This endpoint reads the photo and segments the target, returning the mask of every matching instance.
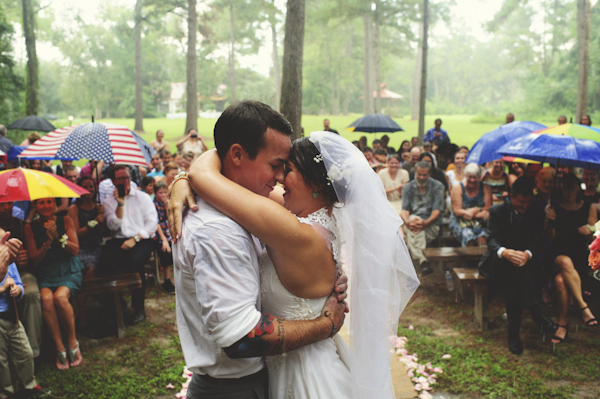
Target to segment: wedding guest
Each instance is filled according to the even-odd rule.
[[[182,162],[182,155],[180,152],[176,152],[172,154],[172,161],[178,165],[181,172]]]
[[[569,309],[569,300],[571,296],[586,326],[597,326],[598,322],[590,310],[582,295],[582,279],[587,278],[588,264],[588,245],[593,238],[589,226],[594,226],[597,220],[596,210],[588,203],[578,198],[581,190],[579,178],[570,173],[563,175],[558,193],[558,203],[547,206],[545,225],[545,231],[551,242],[549,250],[546,257],[550,266],[548,272],[553,279],[558,307],[558,329],[552,338],[552,342],[557,343],[564,342],[568,336],[568,330],[567,317]]]
[[[371,167],[371,168],[375,169],[375,168],[379,167],[380,162],[375,159],[373,155],[373,150],[369,147],[365,147],[363,150],[363,154]]]
[[[167,164],[164,169],[163,172],[165,176],[164,180],[163,181],[167,184],[168,188],[174,180],[176,175],[179,173],[179,169],[177,165],[176,164],[171,162],[171,163]]]
[[[526,175],[525,174],[525,173],[527,166],[525,163],[512,162],[514,163],[510,163],[508,168],[509,170],[508,179],[509,177],[509,187],[519,178]]]
[[[153,156],[150,163],[151,168],[147,176],[152,177],[158,177],[163,178],[164,176],[163,169],[163,165],[159,153],[157,153],[153,155]]]
[[[367,143],[367,139],[366,136],[361,136],[359,139],[360,147],[358,148],[362,151],[364,151],[364,149],[368,147]]]
[[[432,167],[430,173],[431,178],[436,180],[443,184],[444,188],[444,196],[449,190],[450,185],[449,184],[449,180],[446,175],[441,169],[437,168],[437,164],[432,154],[428,152],[424,152],[419,156],[419,161],[429,162]],[[414,179],[414,173],[410,174],[411,180]]]
[[[21,142],[20,146],[24,146],[26,147],[34,143],[42,137],[38,133],[34,131],[29,133],[26,139]]]
[[[414,136],[416,137],[412,137],[411,140],[410,145],[411,143],[411,147],[418,147],[419,143],[418,137]]]
[[[381,170],[385,168],[387,168],[387,154],[386,150],[382,148],[378,148],[374,153],[373,157],[379,164],[375,169],[374,167],[375,172],[379,172]]]
[[[489,185],[492,191],[494,204],[501,204],[508,197],[509,187],[509,183],[508,176],[505,171],[504,161],[501,159],[493,160],[491,169],[487,170],[481,179],[485,184]]]
[[[102,172],[105,166],[103,161],[89,160],[88,164],[81,168],[79,175],[84,176],[91,177],[94,181],[97,187],[101,181],[105,179],[105,177]]]
[[[589,115],[584,115],[581,117],[580,124],[588,126],[592,126],[592,121]]]
[[[180,171],[189,171],[190,166],[194,159],[194,154],[191,152],[186,153],[182,154],[182,159],[180,167]]]
[[[414,174],[416,165],[420,158],[421,154],[421,149],[418,147],[412,147],[410,150],[410,157],[408,161],[403,164],[402,168],[407,171],[409,175]]]
[[[171,244],[171,234],[169,229],[167,216],[168,192],[168,185],[163,181],[159,181],[155,187],[156,192],[154,200],[154,204],[158,215],[158,226],[156,234],[153,238],[156,251],[160,260],[161,268],[163,268],[164,280],[162,287],[167,293],[173,293],[175,288],[170,279],[171,274],[170,269],[173,263]]]
[[[54,342],[57,351],[56,366],[59,370],[80,366],[83,360],[75,332],[75,320],[70,298],[77,293],[81,285],[83,265],[77,257],[79,246],[77,234],[73,221],[69,216],[55,215],[56,207],[53,198],[44,198],[33,201],[34,210],[39,217],[25,226],[25,244],[30,262],[34,268],[41,294],[43,314],[43,318]],[[65,346],[62,339],[61,328],[66,332],[68,345]]]
[[[194,159],[201,155],[205,151],[209,148],[205,144],[203,137],[199,136],[197,130],[191,127],[188,131],[186,136],[179,141],[178,141],[176,145],[178,150],[183,153],[192,152],[194,153]]]
[[[488,234],[486,228],[489,215],[489,209],[492,204],[492,196],[491,189],[481,181],[481,170],[476,163],[471,163],[465,167],[465,178],[466,184],[461,181],[452,188],[451,193],[451,197],[452,213],[450,217],[449,227],[455,239],[460,242],[462,247],[475,244],[481,245],[485,245]]]
[[[411,146],[410,141],[406,140],[405,140],[403,141],[402,142],[398,152],[402,157],[402,154],[410,151]]]
[[[164,139],[164,132],[162,129],[158,129],[156,133],[156,139],[150,142],[150,144],[154,149],[154,150],[158,152],[164,150],[170,151],[169,150],[169,143],[165,140]]]
[[[172,157],[170,152],[166,149],[159,152],[163,168],[169,163],[172,161]]]
[[[155,181],[154,177],[148,176],[147,176],[142,179],[142,184],[141,189],[153,199],[154,198],[155,190]]]
[[[383,183],[386,192],[387,198],[399,215],[402,209],[402,188],[410,181],[409,176],[407,171],[400,168],[400,161],[398,155],[394,154],[389,156],[388,167],[379,171],[378,174]]]
[[[450,187],[453,187],[459,183],[464,181],[465,175],[465,160],[466,158],[463,152],[457,151],[454,156],[454,168],[445,172],[450,182]]]
[[[596,169],[583,169],[583,181],[586,187],[583,193],[585,200],[591,203],[596,204],[600,201],[599,182],[600,184],[600,172]]]
[[[396,153],[395,149],[394,148],[389,146],[389,140],[390,140],[388,135],[383,135],[381,138],[382,148],[386,150],[389,155]]]

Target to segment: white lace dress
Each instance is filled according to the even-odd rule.
[[[326,339],[281,355],[267,357],[266,362],[269,374],[270,399],[330,399],[351,397],[349,363],[349,347],[337,334],[333,339]],[[306,299],[295,296],[282,285],[272,262],[268,256],[261,258],[261,291],[262,311],[290,320],[309,320],[319,317],[323,306],[327,298]],[[339,268],[339,249],[335,237],[335,223],[324,208],[304,218],[299,218],[300,222],[310,224],[324,239],[333,253]]]

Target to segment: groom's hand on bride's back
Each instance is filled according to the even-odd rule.
[[[172,242],[175,243],[180,238],[181,234],[182,219],[184,207],[187,206],[194,211],[198,209],[194,194],[187,179],[184,178],[175,180],[170,189],[168,208],[168,220],[169,228],[172,234]]]

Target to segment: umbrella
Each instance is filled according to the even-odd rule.
[[[366,115],[354,121],[351,125],[347,127],[348,130],[356,132],[365,132],[369,133],[382,132],[389,132],[404,131],[394,120],[389,117],[385,115],[379,114],[369,114],[371,115]]]
[[[13,145],[7,154],[8,160],[9,162],[16,161],[17,161],[18,155],[28,147],[24,146],[21,146]]]
[[[38,140],[21,153],[19,157],[41,159],[90,159],[102,161],[108,164],[132,164],[146,167],[156,152],[138,135],[125,126],[114,124],[90,122],[83,124],[57,129]]]
[[[35,115],[31,115],[20,119],[14,122],[7,127],[7,129],[27,130],[34,131],[44,131],[48,132],[57,129],[45,119],[41,117]]]
[[[537,134],[534,133],[515,139],[498,149],[498,153],[502,155],[518,157],[532,160],[544,163],[544,162],[566,166],[600,169],[600,143],[591,140],[581,139],[570,136],[547,134]]]
[[[526,121],[518,121],[503,125],[483,135],[472,147],[466,160],[466,163],[475,163],[479,165],[501,158],[498,149],[503,145],[512,140],[538,130],[545,128],[545,126],[536,122]]]
[[[21,168],[0,171],[0,202],[30,201],[42,198],[68,198],[79,197],[84,194],[89,194],[89,192],[81,187],[59,176],[46,172]]]
[[[600,129],[585,125],[577,124],[568,123],[564,124],[535,131],[534,133],[545,134],[549,134],[568,135],[576,138],[593,140],[599,142],[600,142]]]

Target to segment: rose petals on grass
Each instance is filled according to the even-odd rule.
[[[429,393],[432,389],[432,385],[436,384],[437,380],[437,374],[443,373],[442,368],[433,366],[430,361],[424,365],[418,363],[418,356],[415,354],[409,355],[405,347],[408,340],[406,337],[398,337],[395,344],[397,354],[400,362],[403,363],[407,371],[407,375],[411,380],[413,382],[415,391],[419,392],[419,399],[432,399],[432,397]],[[448,359],[451,357],[448,353],[441,358]],[[409,328],[411,330],[415,328],[411,325]]]

